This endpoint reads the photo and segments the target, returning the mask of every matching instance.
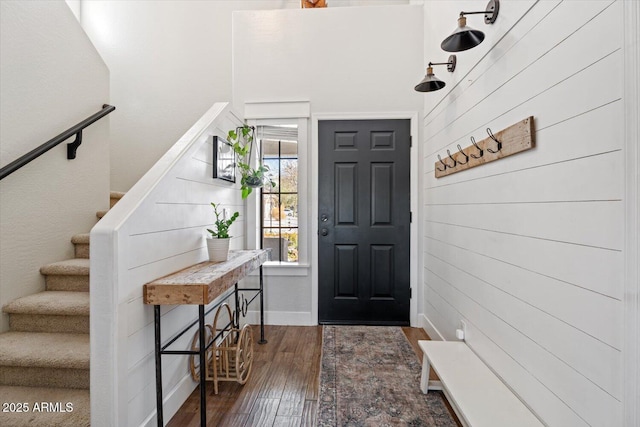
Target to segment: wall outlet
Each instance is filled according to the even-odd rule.
[[[461,319],[460,322],[460,328],[455,329],[455,335],[458,340],[465,340],[466,338],[466,323],[465,321]]]

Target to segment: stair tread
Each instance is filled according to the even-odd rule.
[[[89,275],[90,263],[89,259],[81,258],[74,258],[46,265],[40,268],[40,273],[44,275]]]
[[[63,315],[78,315],[87,316],[90,314],[89,293],[78,291],[45,291],[17,299],[5,305],[3,308],[4,313],[17,314]]]
[[[50,333],[32,332],[5,332],[0,335],[0,365],[7,366],[36,367],[77,369],[89,369],[90,353],[90,347],[89,334]]]
[[[102,211],[97,211],[96,216],[100,219],[104,217],[108,211],[109,210],[100,210]]]
[[[90,242],[90,233],[80,233],[73,236],[72,235],[71,242],[74,244],[89,244]]]
[[[114,191],[110,191],[110,198],[117,199],[119,199],[123,197],[126,193],[124,192]]]
[[[0,385],[0,402],[28,403],[29,412],[7,412],[2,414],[3,426],[26,426],[35,427],[61,425],[80,427],[90,425],[90,394],[88,389],[52,388]],[[46,411],[42,406],[42,402],[61,403],[64,410]],[[67,403],[72,404],[72,408],[67,407]]]

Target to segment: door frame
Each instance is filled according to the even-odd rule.
[[[319,154],[318,122],[326,120],[371,120],[404,119],[410,120],[410,134],[412,141],[410,152],[410,165],[411,169],[410,178],[411,185],[410,192],[411,201],[410,206],[413,217],[410,226],[410,283],[412,294],[410,301],[410,324],[413,328],[418,326],[418,301],[420,293],[419,278],[419,217],[419,169],[418,152],[419,142],[418,111],[413,111],[406,112],[328,113],[316,113],[311,115],[311,138],[310,157],[311,187],[311,216],[314,220],[310,221],[312,225],[310,230],[311,244],[312,285],[311,290],[311,320],[314,324],[318,324],[318,306],[319,300],[318,289],[318,223],[317,219],[319,214],[318,198]]]

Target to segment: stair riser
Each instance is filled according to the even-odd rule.
[[[46,289],[52,291],[82,291],[89,292],[89,276],[76,276],[54,275],[45,276]]]
[[[90,258],[90,245],[88,244],[75,244],[75,258],[79,258],[88,259]]]
[[[11,330],[19,332],[38,332],[61,333],[81,333],[88,334],[90,330],[89,321],[89,316],[48,315],[26,314],[11,314],[9,318],[10,326]]]
[[[0,366],[0,384],[5,385],[18,386],[41,387],[88,389],[90,382],[89,369],[63,369],[35,367]]]

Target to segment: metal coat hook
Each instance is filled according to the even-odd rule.
[[[446,171],[447,165],[447,164],[443,162],[439,154],[437,156],[439,161],[444,165],[444,169],[441,169],[436,166],[436,169],[442,172]]]
[[[469,162],[469,156],[465,153],[460,145],[461,144],[457,144],[457,147],[459,151],[465,158],[465,162],[460,162],[462,161],[458,160],[459,163],[463,165]]]
[[[479,159],[479,158],[483,157],[483,151],[477,144],[474,137],[472,135],[470,138],[472,143],[476,148],[479,152],[479,155],[477,156],[473,154],[471,154],[471,157],[475,159]]]
[[[447,153],[447,154],[449,158],[453,161],[453,166],[450,167],[455,168],[457,164],[457,163],[456,159],[453,158],[448,148],[447,151],[446,149]]]
[[[493,149],[487,148],[487,150],[491,153],[498,153],[502,148],[502,142],[497,139],[493,134],[490,128],[487,128],[486,130],[490,138],[496,142],[497,144],[497,151],[491,150]]]
[[[439,154],[437,156],[440,162],[444,167],[444,169],[441,169],[436,167],[439,171],[443,172],[446,171],[447,167],[452,168],[452,166],[450,166],[444,162]]]

